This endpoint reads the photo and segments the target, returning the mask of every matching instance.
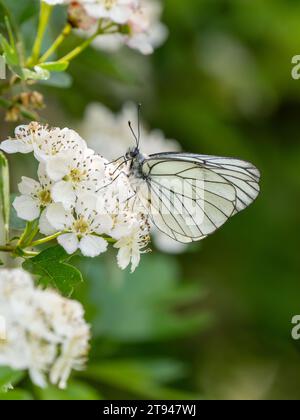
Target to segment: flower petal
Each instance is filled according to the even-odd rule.
[[[1,143],[0,148],[0,149],[9,154],[17,153],[21,153],[25,154],[29,153],[33,151],[33,147],[32,144],[24,142],[20,140],[6,140]]]
[[[88,217],[90,216],[96,211],[98,199],[96,195],[87,193],[81,193],[83,194],[79,194],[76,204],[76,213],[82,215],[84,215]]]
[[[41,184],[45,187],[49,187],[52,183],[51,179],[49,178],[47,174],[45,165],[44,163],[40,163],[38,169],[38,178]]]
[[[54,181],[58,181],[64,178],[69,172],[69,167],[71,160],[71,156],[67,156],[63,155],[65,156],[58,156],[47,158],[45,162],[46,171],[48,176]]]
[[[37,202],[32,197],[25,195],[21,195],[23,196],[16,197],[13,203],[13,207],[14,207],[17,213],[18,217],[27,221],[32,221],[38,218],[40,214],[40,208]]]
[[[40,184],[36,181],[33,179],[26,177],[22,177],[22,179],[21,183],[18,184],[18,188],[21,194],[26,195],[30,195],[36,193],[40,188]]]
[[[73,225],[74,219],[71,213],[64,209],[63,205],[60,203],[54,203],[56,204],[52,204],[47,208],[46,212],[46,216],[50,224],[58,231],[62,231],[68,229]]]
[[[64,234],[58,237],[58,242],[65,250],[68,254],[73,254],[78,248],[78,244],[79,242],[77,236],[73,233],[66,233],[68,234]]]
[[[123,247],[119,249],[117,256],[117,262],[119,267],[124,270],[124,268],[125,270],[130,263],[131,259],[131,257],[130,248],[126,247]]]
[[[101,254],[102,253],[106,252],[108,245],[107,241],[100,237],[90,235],[86,235],[88,236],[83,237],[80,242],[79,247],[83,255],[87,257],[95,257]]]
[[[112,217],[108,214],[103,214],[96,216],[91,226],[92,230],[96,233],[102,235],[100,234],[105,234],[110,235],[111,231],[113,227],[113,221]]]
[[[57,232],[57,228],[56,230],[50,223],[47,217],[46,212],[47,211],[43,211],[43,212],[41,215],[39,222],[39,229],[41,234],[46,235],[46,236],[51,235]]]
[[[53,199],[56,203],[62,203],[65,209],[69,209],[73,206],[74,206],[76,199],[76,195],[72,187],[72,183],[64,181],[60,181],[55,184],[52,188],[51,194]]]

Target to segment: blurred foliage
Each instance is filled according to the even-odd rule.
[[[152,127],[162,128],[167,136],[178,139],[186,151],[238,157],[253,161],[262,171],[262,194],[254,205],[196,248],[178,257],[160,256],[157,251],[143,258],[140,267],[134,275],[124,274],[117,270],[111,260],[77,261],[84,274],[84,282],[75,294],[85,305],[94,333],[89,369],[64,392],[51,389],[30,391],[36,398],[83,399],[106,398],[177,398],[179,393],[225,399],[300,399],[300,347],[290,338],[291,318],[300,311],[299,221],[300,187],[300,147],[297,130],[300,101],[300,83],[291,78],[291,58],[300,52],[300,3],[295,0],[165,0],[164,19],[170,30],[169,41],[151,57],[143,57],[129,50],[123,50],[117,54],[109,54],[90,49],[71,65],[68,72],[52,79],[52,85],[41,88],[48,99],[48,107],[43,113],[44,120],[55,125],[74,126],[82,119],[86,105],[93,101],[100,101],[117,111],[125,100],[143,101],[144,117]],[[9,0],[15,20],[22,23],[22,33],[26,35],[27,48],[31,45],[36,21],[36,2]],[[34,174],[33,162],[27,157],[13,157],[10,161],[13,168],[13,190],[25,167],[28,177]],[[53,39],[62,25],[63,17],[57,11],[47,32],[48,42]],[[13,125],[1,126],[1,138],[12,133]],[[74,36],[64,48],[68,49],[76,41]],[[23,381],[19,385],[27,390],[28,384]],[[209,292],[202,301],[203,291]]]
[[[144,256],[140,270],[134,273],[124,272],[117,268],[114,255],[107,255],[104,266],[100,259],[81,259],[80,268],[85,279],[89,280],[89,287],[86,291],[87,295],[80,299],[91,309],[89,314],[93,327],[93,336],[101,338],[103,336],[121,342],[138,342],[152,340],[165,340],[185,336],[210,322],[210,316],[202,312],[187,310],[193,306],[197,307],[201,302],[202,294],[200,286],[193,284],[183,284],[180,280],[178,266],[172,259],[152,254],[151,256]]]

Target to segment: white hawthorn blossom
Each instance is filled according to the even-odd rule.
[[[49,136],[49,131],[45,125],[45,127],[36,122],[32,122],[31,124],[18,126],[15,130],[15,137],[6,140],[1,143],[0,149],[9,154],[18,153],[26,154],[34,151],[35,145],[39,143],[40,139],[44,139],[45,137]]]
[[[45,165],[46,172],[50,178],[56,181],[68,174],[71,159],[84,159],[87,154],[92,154],[92,151],[88,150],[86,143],[75,131],[67,128],[61,129],[55,128],[47,131],[46,134],[39,136],[37,141],[33,144],[33,151],[36,159]]]
[[[117,258],[119,266],[124,269],[131,263],[131,272],[134,272],[138,265],[139,265],[141,252],[147,252],[147,247],[149,240],[147,235],[149,231],[149,226],[148,222],[142,219],[142,225],[136,220],[132,225],[130,231],[127,236],[123,236],[118,240],[114,246],[115,248],[119,249]],[[143,229],[140,227],[143,226]]]
[[[38,175],[39,181],[37,181],[27,177],[22,177],[22,182],[18,185],[19,191],[22,195],[15,198],[13,205],[17,213],[18,217],[27,221],[32,221],[40,217],[41,211],[52,203],[52,195],[51,191],[53,182],[48,178],[43,165],[42,164],[39,166]]]
[[[113,22],[120,24],[125,24],[129,19],[132,14],[133,8],[137,6],[139,2],[138,0],[83,0],[83,4],[86,11],[91,17],[107,19]]]
[[[52,189],[53,201],[62,203],[66,209],[67,209],[75,205],[78,194],[81,194],[85,192],[91,193],[95,193],[105,182],[104,176],[105,172],[105,160],[99,156],[94,155],[89,152],[85,152],[75,155],[66,157],[62,156],[59,160],[55,160],[52,171],[48,171],[49,176],[56,182]]]
[[[36,159],[42,162],[46,162],[50,172],[53,167],[55,167],[62,155],[65,157],[66,155],[71,156],[76,152],[79,153],[87,148],[86,144],[75,131],[67,128],[62,129],[56,128],[50,128],[47,126],[43,126],[36,122],[33,122],[28,125],[21,125],[15,129],[15,137],[7,139],[0,144],[0,149],[9,154],[17,153],[21,153],[25,154],[34,152]]]
[[[111,187],[105,190],[103,199],[99,200],[97,208],[101,214],[105,208],[111,214],[113,223],[110,231],[110,235],[116,242],[114,247],[118,249],[117,261],[120,268],[124,269],[131,264],[131,272],[135,271],[140,261],[140,255],[148,251],[147,246],[150,240],[150,225],[148,216],[143,208],[136,203],[135,194],[130,184],[127,176],[119,172],[118,177],[111,185]]]
[[[162,13],[162,6],[157,0],[140,0],[140,4],[135,9],[128,22],[129,33],[124,40],[126,45],[133,49],[135,49],[146,55],[153,53],[154,48],[158,47],[166,40],[168,33],[166,27],[159,20]]]
[[[93,35],[101,26],[106,35],[100,32],[99,36],[95,40],[93,45],[97,48],[109,50],[116,50],[125,45],[146,55],[150,54],[166,40],[168,33],[166,26],[161,23],[162,6],[159,0],[79,0],[75,1],[69,0],[41,0],[51,5],[65,4],[69,6],[68,10],[69,20],[75,28],[82,30],[87,35]]]
[[[115,31],[115,33],[108,33],[105,37],[101,36],[97,37],[93,43],[96,49],[97,48],[110,51],[115,51],[125,45],[140,52],[145,55],[153,53],[154,49],[163,44],[168,35],[168,31],[165,25],[159,21],[162,13],[162,8],[161,3],[155,0],[139,0],[136,5],[132,8],[132,12],[122,31]]]
[[[19,185],[20,196],[16,198],[13,204],[19,217],[27,221],[38,219],[39,231],[43,235],[57,238],[58,243],[71,255],[79,249],[84,256],[94,257],[106,252],[109,242],[119,250],[117,260],[120,267],[124,268],[131,264],[132,271],[137,267],[140,257],[150,240],[149,234],[150,226],[147,211],[136,204],[136,194],[127,173],[128,165],[120,165],[120,160],[114,163],[108,161],[91,149],[78,133],[67,128],[61,129],[42,126],[37,123],[32,123],[27,126],[18,127],[15,132],[15,139],[5,140],[0,147],[10,152],[32,152],[39,163],[38,181],[24,177]],[[114,143],[118,151],[118,125],[116,125],[116,138],[105,134],[106,128],[103,124],[103,141],[107,148],[108,156],[110,144]],[[97,134],[101,136],[100,126]],[[123,154],[127,151],[124,144]]]
[[[109,235],[113,225],[112,217],[107,213],[101,212],[97,212],[97,195],[84,195],[78,196],[75,208],[68,211],[60,204],[53,204],[49,206],[46,212],[46,217],[52,227],[57,231],[65,232],[58,237],[58,243],[65,249],[67,253],[72,254],[80,249],[83,255],[89,257],[95,257],[107,251],[108,243],[102,236]]]
[[[32,279],[29,274],[20,269],[9,270],[0,269],[0,312],[6,323],[6,339],[0,341],[0,365],[10,367],[16,370],[28,370],[30,376],[33,383],[41,387],[47,386],[47,377],[53,385],[57,385],[61,388],[65,388],[72,369],[81,370],[84,366],[89,348],[90,329],[84,320],[84,313],[81,304],[75,301],[61,297],[58,293],[51,290],[43,290],[35,287]]]
[[[128,20],[132,12],[132,8],[138,4],[139,0],[42,0],[50,5],[67,4],[79,4],[83,6],[89,16],[99,19],[107,19],[117,23],[123,24]]]

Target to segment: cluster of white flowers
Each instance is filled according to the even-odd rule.
[[[75,1],[69,0],[42,0],[51,5],[64,4],[69,5],[69,21],[77,27],[85,31],[92,32],[98,29],[100,19],[101,21],[101,27],[105,29],[106,37],[97,37],[94,43],[95,46],[101,48],[117,49],[124,44],[145,54],[151,54],[153,50],[164,42],[167,36],[167,29],[160,21],[162,10],[161,4],[156,0],[79,0]]]
[[[62,297],[52,290],[44,290],[34,287],[33,281],[29,274],[19,269],[10,270],[0,269],[0,313],[5,322],[5,336],[0,342],[0,366],[7,366],[17,370],[28,370],[32,381],[40,387],[46,387],[48,375],[51,383],[57,385],[61,388],[65,388],[72,369],[81,370],[84,366],[89,348],[90,330],[83,317],[83,309],[80,303]]]
[[[128,127],[128,122],[136,112],[136,105],[130,102],[126,102],[120,112],[115,114],[110,109],[99,103],[94,103],[89,105],[86,111],[84,119],[78,128],[79,133],[85,138],[89,146],[93,148],[98,154],[104,154],[107,158],[112,160],[117,156],[121,156],[132,144],[132,135]],[[181,145],[175,140],[167,139],[162,131],[157,129],[151,131],[146,128],[145,124],[141,123],[141,128],[142,151],[147,155],[164,152],[181,152]],[[174,240],[153,227],[152,226],[153,240],[157,247],[162,251],[174,254],[181,253],[186,249],[186,245]]]
[[[106,251],[110,241],[114,243],[115,248],[119,249],[118,254],[118,263],[121,268],[125,268],[131,263],[132,272],[137,267],[141,255],[149,241],[149,225],[147,216],[133,204],[134,193],[127,176],[116,163],[110,163],[87,146],[86,142],[74,131],[69,129],[49,128],[34,122],[28,125],[17,127],[15,131],[15,138],[6,140],[0,144],[0,148],[7,153],[28,153],[33,152],[35,157],[39,162],[38,181],[24,177],[19,185],[19,190],[22,195],[16,198],[13,204],[19,217],[30,222],[39,218],[39,230],[44,235],[56,235],[58,243],[71,255],[79,248],[84,256],[95,257]]]

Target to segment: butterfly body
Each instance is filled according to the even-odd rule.
[[[147,173],[145,173],[143,169],[143,165],[145,161],[148,157],[140,152],[140,150],[136,147],[129,150],[125,155],[125,159],[130,162],[129,171],[129,175],[133,176],[134,178],[141,179],[146,179],[147,177]]]

